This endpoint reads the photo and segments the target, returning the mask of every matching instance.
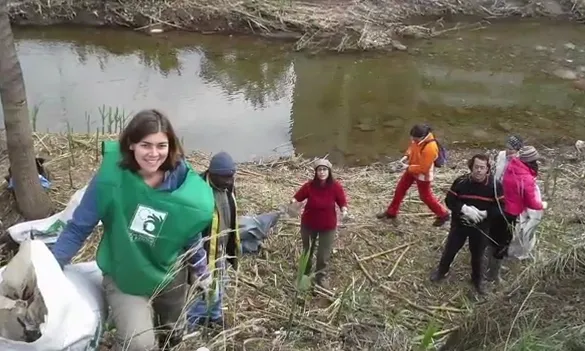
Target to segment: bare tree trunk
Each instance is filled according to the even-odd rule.
[[[51,200],[41,187],[35,162],[35,155],[31,124],[30,122],[23,77],[20,64],[17,55],[12,31],[8,14],[7,0],[0,0],[0,98],[3,108],[8,153],[12,174],[15,195],[19,210],[26,219],[38,219],[46,217],[51,214]]]

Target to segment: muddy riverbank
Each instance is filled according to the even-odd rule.
[[[438,36],[450,30],[454,25],[446,26],[444,20],[454,16],[472,16],[476,19],[491,21],[517,17],[547,17],[565,21],[582,19],[585,12],[585,3],[559,0],[512,0],[500,1],[484,0],[469,2],[450,0],[401,1],[397,0],[358,1],[344,0],[266,0],[262,1],[200,0],[174,0],[170,1],[136,0],[84,0],[80,1],[50,0],[17,0],[8,2],[9,15],[14,25],[41,25],[72,24],[98,26],[122,26],[149,33],[174,30],[193,31],[202,33],[247,34],[261,35],[266,37],[293,41],[295,50],[322,48],[340,51],[388,49],[406,50],[403,42],[411,38],[428,38]],[[467,26],[486,25],[475,23]]]

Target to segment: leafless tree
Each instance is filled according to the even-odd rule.
[[[0,99],[3,108],[8,154],[10,163],[16,201],[21,214],[27,219],[38,219],[46,217],[51,213],[51,200],[40,185],[35,159],[35,155],[31,123],[29,117],[24,81],[20,64],[17,54],[8,12],[7,0],[0,0]]]

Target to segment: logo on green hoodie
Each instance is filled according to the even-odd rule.
[[[131,238],[135,241],[144,241],[152,245],[161,232],[165,221],[168,215],[168,213],[154,209],[144,205],[138,205],[130,224],[129,230]]]

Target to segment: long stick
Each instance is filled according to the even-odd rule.
[[[390,278],[394,273],[398,266],[398,265],[406,253],[410,248],[410,246],[407,246],[406,248],[401,254],[395,263],[391,271],[388,275],[388,278]]]
[[[400,250],[413,244],[419,241],[420,240],[418,240],[398,246],[381,252],[362,258],[358,260],[358,262],[362,262],[375,258],[394,252]]]
[[[376,284],[376,281],[367,270],[360,261],[359,258],[355,252],[353,252],[353,254],[360,268],[366,276],[371,283]]]

